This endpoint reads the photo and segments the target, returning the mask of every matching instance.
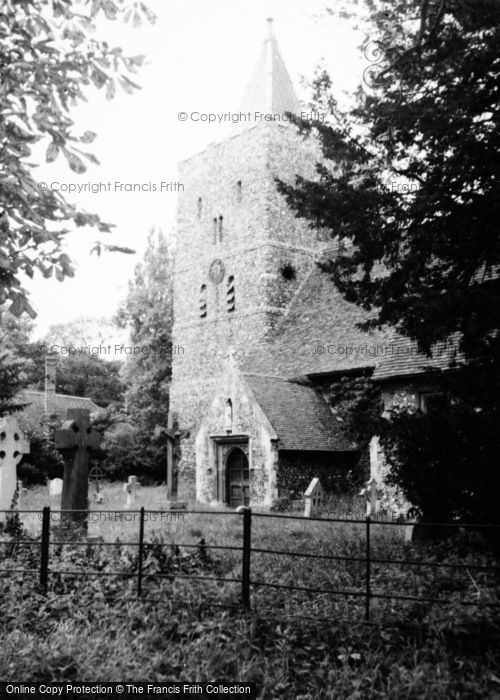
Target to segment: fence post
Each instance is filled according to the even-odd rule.
[[[365,620],[369,622],[370,614],[370,575],[371,571],[370,562],[370,515],[366,515],[366,589],[365,614]]]
[[[242,562],[242,603],[246,608],[250,608],[250,564],[251,542],[251,508],[245,507],[241,509],[243,513],[243,539]]]
[[[137,591],[137,595],[140,596],[142,595],[142,585],[143,563],[143,555],[144,533],[144,516],[145,512],[144,507],[141,507],[140,512],[140,522],[139,539],[138,562],[138,570]]]
[[[50,531],[50,506],[46,506],[43,508],[42,521],[41,547],[40,576],[40,584],[45,594],[47,591],[48,573],[49,553]]]

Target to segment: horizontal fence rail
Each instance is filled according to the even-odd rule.
[[[500,574],[500,566],[469,563],[459,564],[407,559],[377,558],[371,553],[372,526],[423,527],[436,527],[479,530],[496,530],[500,533],[500,525],[480,523],[420,523],[364,518],[307,517],[277,513],[254,512],[248,507],[240,507],[237,511],[223,510],[194,510],[172,511],[139,509],[135,510],[52,510],[47,506],[41,510],[0,511],[7,515],[7,520],[17,513],[38,514],[42,525],[40,538],[36,540],[16,539],[0,539],[0,545],[12,547],[40,547],[40,568],[0,568],[0,575],[21,574],[38,574],[40,587],[47,594],[50,576],[109,577],[136,579],[136,595],[145,601],[150,599],[143,594],[144,582],[153,579],[186,579],[240,584],[241,588],[240,605],[249,610],[251,606],[251,589],[259,587],[354,598],[353,602],[364,603],[365,620],[370,621],[371,600],[393,600],[439,604],[453,603],[468,606],[500,607],[500,603],[486,601],[454,600],[438,597],[416,596],[397,593],[381,593],[373,590],[372,583],[373,566],[383,565],[407,567],[427,567],[438,569],[490,572]],[[363,528],[365,541],[364,556],[351,556],[251,547],[252,520],[266,518],[314,523],[354,524]],[[268,555],[294,558],[325,560],[364,564],[364,586],[358,590],[312,587],[257,580],[251,579],[251,565],[252,555]],[[172,521],[188,515],[232,516],[242,520],[242,546],[210,544],[204,543],[144,542],[146,516],[152,514],[168,515]],[[144,556],[152,548],[162,548],[234,551],[241,552],[241,578],[176,572],[148,572],[144,570]],[[53,519],[53,515],[70,514],[110,514],[128,516],[136,516],[139,527],[137,542],[106,542],[92,538],[82,541],[67,539],[56,540],[52,539],[51,524],[68,525],[72,522],[78,529],[78,524],[69,519]],[[114,571],[98,572],[50,569],[50,547],[69,545],[75,547],[138,547],[137,571]],[[204,601],[199,605],[227,607],[240,607],[236,605],[217,604]],[[290,616],[311,619],[300,615]]]

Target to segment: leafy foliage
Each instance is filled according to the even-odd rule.
[[[402,489],[409,501],[419,507],[425,520],[432,522],[449,522],[457,519],[467,522],[500,523],[498,508],[498,494],[500,487],[500,475],[497,467],[500,444],[497,436],[498,416],[489,411],[475,411],[468,404],[447,398],[438,406],[430,405],[427,413],[411,412],[407,410],[393,411],[390,421],[386,422],[386,428],[381,434],[381,441],[390,469],[386,480]]]
[[[351,493],[358,489],[364,478],[363,471],[356,459],[356,455],[351,453],[343,455],[339,454],[334,458],[330,455],[312,455],[306,452],[292,453],[281,452],[280,457],[280,464],[277,479],[278,488],[287,494],[285,501],[276,503],[274,510],[284,510],[289,504],[289,500],[301,498],[313,478],[318,477],[325,491],[336,494],[343,493]]]
[[[64,462],[60,452],[55,449],[54,445],[53,432],[45,426],[41,425],[37,428],[28,428],[25,432],[26,437],[30,442],[30,450],[29,454],[24,456],[18,466],[17,471],[18,478],[21,479],[25,486],[36,484],[45,484],[48,479],[59,478],[63,478],[64,468]]]
[[[145,433],[132,422],[130,416],[119,407],[115,405],[111,405],[93,421],[93,426],[104,435],[100,448],[92,457],[92,463],[101,466],[109,480],[125,481],[130,474],[138,476],[142,483],[160,482],[165,480],[166,470],[166,449],[163,440],[152,433]]]
[[[297,214],[328,230],[338,242],[338,255],[325,266],[346,298],[374,312],[364,327],[390,325],[416,340],[428,352],[432,344],[458,332],[465,355],[476,358],[488,353],[498,325],[492,311],[500,303],[500,278],[495,274],[500,264],[500,251],[497,222],[500,211],[499,180],[500,113],[497,88],[500,76],[500,6],[496,0],[468,0],[444,3],[439,0],[410,0],[399,3],[383,0],[368,0],[370,41],[379,53],[373,91],[358,90],[356,106],[340,121],[329,75],[320,73],[313,85],[316,107],[333,115],[330,124],[303,125],[307,133],[314,129],[319,136],[326,162],[317,166],[317,181],[298,179],[295,186],[280,183],[280,188]]]
[[[26,354],[21,351],[26,348],[31,327],[29,322],[17,319],[8,312],[3,312],[1,316],[0,331],[0,416],[13,412],[19,404],[15,399],[16,394],[28,384],[32,364]]]
[[[125,366],[123,377],[128,386],[125,396],[126,409],[133,423],[150,435],[157,426],[166,426],[168,413],[168,397],[172,363],[173,285],[173,256],[163,232],[152,229],[149,234],[143,262],[136,266],[133,280],[129,284],[129,292],[126,300],[118,312],[117,317],[120,324],[130,329],[130,344],[137,349],[137,353],[130,356]]]
[[[76,3],[71,0],[4,0],[0,17],[0,143],[1,155],[0,188],[0,305],[9,299],[11,312],[19,316],[24,310],[33,317],[35,313],[22,286],[21,273],[32,277],[36,269],[46,277],[55,276],[59,281],[74,274],[70,258],[61,249],[64,236],[70,229],[61,226],[92,226],[105,233],[112,227],[94,214],[86,213],[67,203],[59,193],[40,188],[32,172],[33,164],[29,162],[34,144],[46,144],[46,161],[50,163],[63,156],[72,172],[80,174],[86,171],[86,162],[97,163],[95,156],[85,150],[97,135],[89,131],[82,134],[74,133],[69,108],[86,99],[85,92],[90,88],[105,89],[108,98],[113,98],[117,84],[128,93],[139,87],[127,76],[143,63],[142,56],[126,57],[122,50],[92,36],[96,22],[101,15],[110,21],[119,18],[139,25],[144,17],[153,22],[154,16],[143,2],[123,0],[82,0]]]
[[[105,434],[99,454],[94,458],[106,472],[107,478],[124,480],[131,473],[140,477],[143,482],[164,481],[166,473],[166,438],[163,430],[167,425],[172,359],[172,343],[171,339],[173,312],[172,302],[173,258],[166,240],[161,231],[151,230],[143,262],[136,266],[133,280],[129,284],[129,294],[117,313],[117,323],[130,329],[130,347],[136,351],[127,356],[121,377],[125,390],[123,400],[110,406],[96,421],[95,427]]]
[[[317,133],[324,156],[315,180],[297,179],[295,185],[278,182],[279,188],[298,215],[329,231],[338,244],[336,256],[323,265],[347,300],[354,302],[369,312],[364,329],[389,325],[415,340],[422,350],[430,354],[437,341],[458,340],[461,356],[448,376],[433,377],[456,402],[440,415],[399,414],[385,427],[384,438],[396,482],[427,517],[495,518],[486,483],[498,484],[492,466],[499,448],[497,433],[500,380],[500,338],[495,310],[500,305],[500,250],[497,220],[500,209],[500,116],[498,86],[500,75],[500,4],[494,0],[464,0],[460,2],[361,0],[355,6],[367,8],[365,54],[369,63],[352,109],[342,116],[332,90],[332,78],[321,70],[312,84],[314,110],[330,114],[329,123],[300,123],[304,134]],[[352,19],[354,11],[344,4],[341,15]]]
[[[360,451],[365,450],[372,436],[377,433],[381,414],[383,409],[383,404],[381,400],[379,387],[367,376],[359,376],[355,377],[346,375],[328,386],[326,393],[333,411],[337,418],[342,423],[344,434],[356,443]]]
[[[13,571],[1,579],[0,636],[4,652],[0,659],[0,674],[7,682],[20,677],[26,682],[97,677],[102,681],[191,682],[195,674],[200,683],[222,677],[257,683],[258,698],[408,698],[412,700],[443,698],[492,698],[498,695],[498,654],[500,631],[495,611],[485,605],[460,607],[457,594],[474,595],[474,584],[464,572],[412,566],[413,577],[405,566],[374,566],[372,574],[379,593],[416,587],[420,595],[435,597],[436,591],[452,599],[450,605],[401,603],[401,608],[390,601],[372,601],[378,624],[365,625],[362,607],[339,596],[310,594],[300,600],[298,591],[253,587],[254,608],[250,613],[237,610],[238,588],[220,581],[173,580],[173,573],[228,576],[226,561],[234,552],[205,550],[201,540],[196,548],[171,547],[166,539],[157,535],[147,539],[144,574],[164,573],[164,578],[145,578],[145,597],[136,597],[137,548],[123,545],[51,546],[48,594],[42,596],[33,577],[14,572],[18,568],[38,569],[40,552],[36,546],[10,545],[10,555],[3,558],[3,567]],[[292,571],[287,557],[252,556],[252,578],[288,584],[335,588],[364,584],[362,569],[354,562],[297,559]],[[326,530],[319,548],[318,522],[299,538],[294,523],[266,518],[267,528],[254,528],[253,539],[268,540],[274,549],[352,556],[363,552],[364,541],[352,531]],[[461,539],[453,546],[426,548],[422,558],[435,563],[492,565],[492,556]],[[483,602],[498,602],[498,580],[479,573],[475,579]],[[375,554],[383,559],[402,559],[408,554],[400,543],[374,541]],[[241,528],[227,528],[227,518],[219,517],[218,543],[225,537],[234,545],[241,546]],[[200,526],[210,528],[206,515],[199,515]],[[242,564],[239,557],[233,573],[239,578]],[[74,571],[74,576],[58,575],[59,570]],[[84,574],[120,572],[120,576]]]

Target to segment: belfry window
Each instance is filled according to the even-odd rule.
[[[229,276],[227,281],[226,300],[226,307],[228,312],[231,312],[235,310],[235,293],[234,276]]]
[[[200,289],[199,304],[199,312],[200,318],[207,318],[207,298],[206,300],[207,292],[206,284],[202,284]]]

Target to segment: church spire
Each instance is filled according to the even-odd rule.
[[[241,112],[257,112],[269,114],[282,114],[289,111],[300,116],[301,109],[293,85],[279,50],[273,28],[273,18],[267,18],[267,34],[253,75],[245,90],[240,108]]]

